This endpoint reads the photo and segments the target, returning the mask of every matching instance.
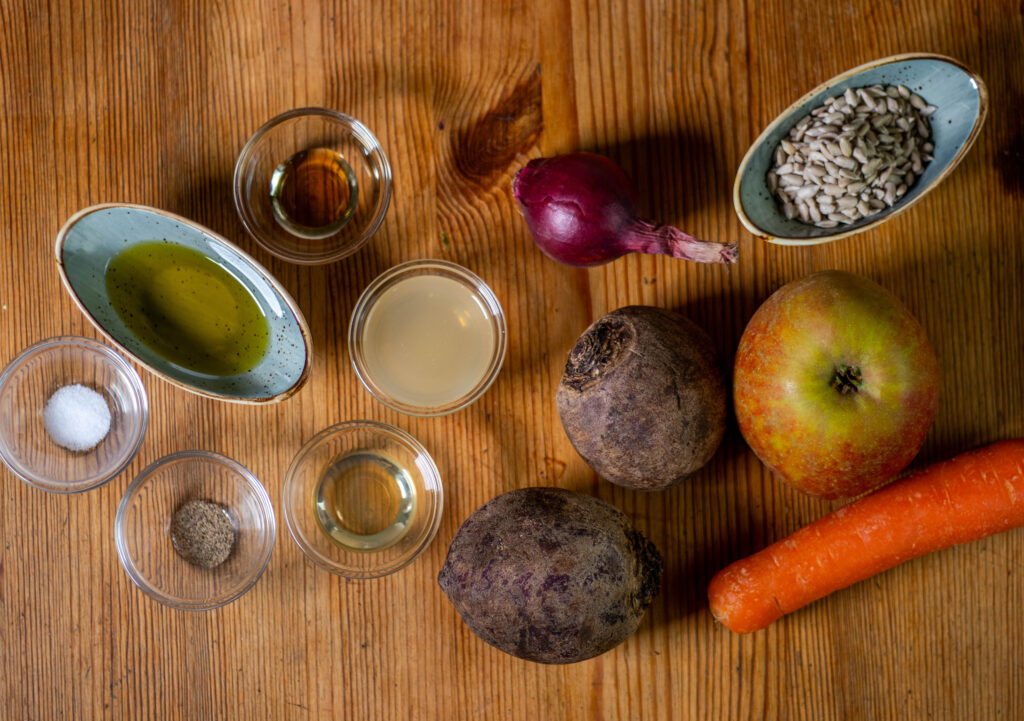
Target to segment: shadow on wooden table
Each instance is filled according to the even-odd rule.
[[[731,204],[730,193],[733,169],[729,167],[727,154],[714,150],[722,145],[721,139],[707,135],[704,129],[678,127],[666,132],[636,138],[606,146],[585,147],[581,149],[608,156],[621,165],[633,183],[639,215],[662,223],[678,225],[713,207]]]

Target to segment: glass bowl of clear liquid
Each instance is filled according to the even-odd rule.
[[[440,474],[426,449],[413,436],[391,425],[367,420],[340,423],[321,431],[299,450],[287,471],[282,496],[285,519],[291,537],[308,558],[323,569],[350,579],[365,579],[386,576],[410,564],[429,546],[439,527],[443,505],[443,489]]]
[[[496,295],[482,279],[464,267],[443,260],[414,260],[393,267],[372,281],[359,297],[351,317],[347,339],[351,361],[362,384],[381,402],[397,411],[416,416],[439,416],[463,409],[481,397],[498,376],[506,354],[507,334],[504,313]]]
[[[311,107],[288,111],[268,121],[246,143],[237,161],[234,176],[234,195],[236,208],[245,227],[262,247],[286,261],[309,265],[333,262],[353,253],[365,244],[381,225],[388,209],[391,193],[391,168],[380,143],[368,128],[355,118],[330,109]]]

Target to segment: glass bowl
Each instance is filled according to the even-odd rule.
[[[148,398],[139,375],[125,359],[106,345],[84,337],[65,336],[48,339],[27,348],[10,363],[0,376],[0,457],[8,468],[27,483],[46,491],[61,493],[76,493],[98,487],[114,478],[132,461],[141,446],[148,423]],[[44,420],[44,410],[57,389],[72,385],[85,386],[101,395],[110,412],[110,430],[92,449],[84,451],[68,450],[51,437]]]
[[[234,176],[234,195],[236,208],[245,227],[262,247],[286,261],[309,265],[333,262],[353,253],[375,233],[384,219],[391,197],[391,169],[384,152],[375,136],[358,120],[331,109],[311,107],[288,111],[268,121],[246,143],[237,161]]]
[[[249,470],[232,459],[211,451],[181,451],[161,458],[142,471],[129,486],[120,502],[115,519],[115,541],[120,561],[131,580],[143,591],[161,603],[182,610],[207,610],[222,606],[240,597],[254,585],[267,567],[275,541],[276,525],[272,504],[263,486]],[[234,544],[226,560],[211,569],[196,565],[179,555],[172,538],[171,523],[174,514],[187,503],[199,500],[209,501],[224,507],[235,533]]]
[[[382,403],[401,412],[418,416],[437,416],[455,412],[473,403],[490,387],[501,369],[507,346],[506,320],[498,299],[484,281],[470,271],[454,263],[438,260],[415,260],[395,266],[377,277],[362,293],[352,313],[348,333],[348,345],[353,366],[362,384]]]
[[[286,524],[294,541],[308,558],[323,569],[350,579],[365,579],[386,576],[408,565],[429,546],[439,527],[443,505],[443,489],[439,473],[427,450],[409,434],[390,425],[372,421],[350,421],[327,428],[308,441],[295,456],[286,474],[282,498]]]

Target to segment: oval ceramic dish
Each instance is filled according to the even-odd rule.
[[[948,175],[962,159],[975,140],[983,124],[988,108],[988,92],[982,79],[954,59],[936,54],[914,53],[887,57],[859,66],[827,81],[796,101],[771,123],[749,149],[738,170],[734,185],[734,207],[742,223],[754,235],[769,242],[788,245],[812,245],[835,240],[870,229],[910,207]],[[776,147],[795,125],[828,97],[840,95],[848,88],[860,88],[876,84],[889,85],[903,84],[937,108],[930,120],[934,159],[928,163],[923,174],[893,206],[855,223],[830,229],[822,228],[786,218],[767,186],[766,176]]]
[[[86,208],[70,218],[57,236],[55,252],[62,281],[72,298],[86,316],[111,342],[154,374],[184,389],[206,397],[229,401],[255,404],[281,401],[293,395],[308,378],[312,356],[308,326],[295,303],[281,285],[249,255],[219,235],[180,216],[146,206],[119,204],[105,204]],[[256,365],[244,373],[222,376],[208,375],[179,365],[161,356],[139,339],[123,322],[108,298],[105,277],[108,264],[119,252],[134,245],[154,241],[175,244],[198,251],[226,271],[246,289],[258,306],[260,314],[267,320],[269,333],[268,347]]]

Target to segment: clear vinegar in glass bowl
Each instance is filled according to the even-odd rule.
[[[414,520],[417,506],[417,491],[409,471],[394,458],[383,452],[367,449],[359,449],[342,455],[327,467],[314,492],[314,514],[323,531],[335,542],[346,548],[358,551],[372,551],[390,547],[402,538]]]

